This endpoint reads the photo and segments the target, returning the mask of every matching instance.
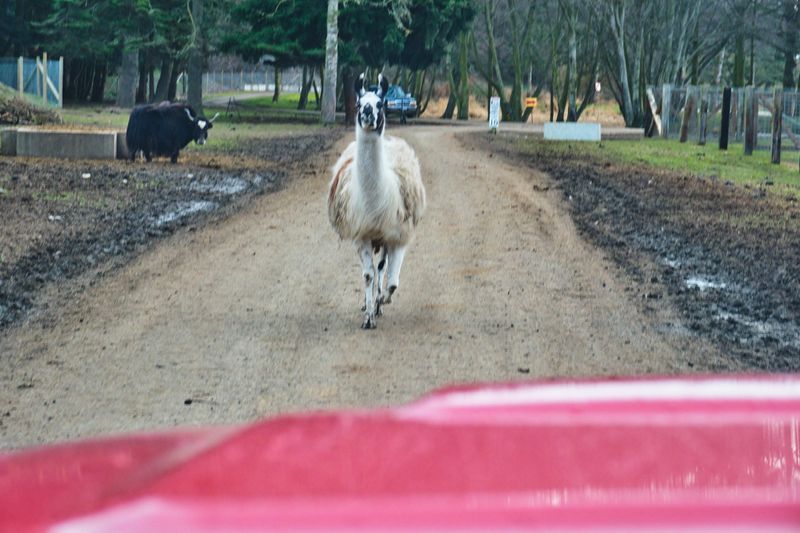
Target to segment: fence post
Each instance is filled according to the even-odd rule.
[[[17,84],[18,94],[20,98],[23,98],[24,92],[24,61],[22,56],[19,56],[17,64],[17,80],[18,80]]]
[[[664,84],[662,87],[662,111],[661,115],[662,127],[662,134],[665,139],[669,138],[671,110],[671,84]]]
[[[757,135],[757,128],[754,121],[757,119],[756,111],[757,107],[755,90],[753,86],[749,86],[745,88],[745,109],[744,154],[747,155],[752,155],[754,147],[754,140],[757,136],[753,134],[755,130]]]
[[[679,142],[684,143],[687,141],[689,124],[691,117],[694,112],[694,99],[692,95],[692,87],[688,85],[686,87],[686,98],[681,122]]]
[[[706,87],[701,88],[700,102],[700,116],[699,127],[698,144],[702,146],[706,144],[707,132],[708,99],[708,88]]]
[[[781,150],[782,121],[783,107],[783,90],[782,86],[778,86],[774,89],[773,100],[772,140],[772,145],[771,162],[774,164],[780,164]]]
[[[48,59],[47,52],[43,52],[42,59],[42,97],[44,101],[44,105],[48,103],[48,83],[49,79],[48,70]]]
[[[59,59],[59,82],[58,86],[59,94],[59,108],[63,108],[63,83],[64,75],[63,77],[64,67],[64,59],[62,55]]]
[[[731,101],[731,87],[725,87],[723,91],[723,97],[721,113],[721,122],[719,144],[719,150],[727,150],[728,144],[730,123]]]

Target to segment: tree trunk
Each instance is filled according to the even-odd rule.
[[[96,103],[100,103],[103,101],[107,72],[107,66],[105,62],[96,62],[94,70],[94,75],[92,84],[91,101]]]
[[[135,104],[139,52],[137,48],[132,50],[123,50],[122,58],[122,62],[119,73],[116,106],[124,108],[132,108]]]
[[[321,108],[321,92],[317,85],[315,79],[314,74],[312,71],[311,82],[311,87],[314,92],[315,96],[315,109],[319,111]],[[322,68],[320,65],[320,79],[322,84]]]
[[[355,125],[356,109],[356,99],[354,83],[355,83],[355,74],[352,67],[347,67],[343,69],[343,78],[342,82],[343,86],[345,117],[345,124],[351,126]]]
[[[169,84],[167,100],[171,101],[175,101],[177,96],[177,82],[179,77],[181,73],[181,65],[179,60],[175,59],[172,63],[171,75],[169,79]]]
[[[452,119],[456,108],[458,87],[457,85],[456,78],[458,71],[455,71],[452,65],[452,57],[453,51],[449,50],[445,57],[445,68],[448,78],[449,92],[448,101],[444,112],[441,118],[450,120]]]
[[[577,63],[577,37],[576,33],[577,17],[575,11],[574,6],[569,6],[569,12],[566,13],[568,25],[568,38],[569,60],[566,83],[566,91],[568,99],[568,108],[567,121],[572,122],[577,122],[577,108],[576,95],[579,81]]]
[[[282,72],[282,68],[276,64],[274,67],[274,90],[272,100],[273,103],[278,101],[280,97],[282,80],[281,78]]]
[[[701,93],[700,102],[700,118],[699,125],[698,144],[702,146],[706,144],[707,136],[708,101],[707,97],[707,93],[704,88]]]
[[[625,122],[628,127],[633,126],[635,118],[634,115],[633,103],[631,97],[631,90],[628,78],[628,71],[627,60],[625,52],[625,6],[623,3],[620,7],[614,6],[610,15],[610,20],[612,32],[615,41],[619,75],[619,79],[622,102],[622,109]]]
[[[744,36],[740,33],[738,33],[735,40],[734,63],[732,80],[734,87],[744,87],[745,83],[744,72],[745,55],[744,46]]]
[[[204,39],[202,30],[203,22],[203,0],[191,0],[191,12],[193,24],[193,29],[195,37],[194,42],[189,54],[187,73],[188,81],[187,101],[189,105],[193,107],[198,114],[203,115],[202,90],[203,62]]]
[[[154,100],[155,94],[155,68],[153,64],[152,60],[150,60],[148,66],[148,101],[151,102]]]
[[[781,23],[783,36],[784,61],[783,85],[787,90],[796,87],[794,79],[794,70],[796,66],[795,54],[797,50],[798,19],[800,19],[800,14],[795,9],[796,0],[783,0],[783,14]]]
[[[322,121],[327,124],[335,124],[338,51],[338,0],[328,0],[326,48],[325,69],[322,104]]]
[[[170,82],[172,77],[173,63],[172,59],[167,57],[162,60],[160,74],[153,101],[158,102],[164,101],[169,99]]]
[[[147,76],[146,59],[141,57],[138,70],[139,73],[136,94],[136,103],[139,104],[145,103],[147,100],[146,90],[147,82]],[[146,52],[144,55],[146,56]]]
[[[417,116],[420,116],[426,112],[428,106],[434,91],[436,83],[436,73],[435,71],[431,73],[430,83],[429,84],[427,93],[423,103],[418,102]]]
[[[755,46],[754,33],[756,26],[756,16],[757,0],[753,0],[752,7],[753,5],[752,16],[752,29],[750,35],[750,64],[749,85],[754,86],[755,84],[755,52],[754,48]]]
[[[695,108],[695,98],[691,91],[691,87],[687,87],[686,103],[685,103],[680,130],[679,142],[684,143],[688,140],[688,130],[690,121],[694,114]]]
[[[745,108],[744,117],[745,121],[744,136],[744,155],[752,155],[757,137],[757,127],[756,123],[757,117],[757,96],[756,98],[754,87],[748,86],[745,91]]]
[[[569,89],[568,84],[570,76],[569,66],[568,64],[564,83],[561,89],[560,95],[559,95],[557,100],[558,112],[556,118],[556,122],[563,122],[566,110],[568,97],[568,93]]]
[[[773,95],[773,106],[772,129],[771,164],[780,164],[781,154],[782,121],[783,107],[783,87],[775,87]]]
[[[723,47],[720,53],[720,60],[719,60],[717,72],[715,80],[716,85],[721,85],[723,73],[723,69],[725,62],[726,49]]]
[[[485,0],[484,7],[484,20],[486,28],[487,38],[488,43],[487,45],[489,57],[489,69],[485,74],[487,82],[493,89],[501,100],[501,109],[507,108],[505,97],[504,84],[498,58],[495,38],[494,33],[494,0]]]
[[[303,64],[302,71],[302,75],[301,90],[298,103],[297,109],[302,110],[306,109],[308,100],[308,96],[310,91],[311,86],[308,74],[308,66]]]
[[[508,105],[508,110],[510,115],[507,119],[513,121],[520,121],[522,117],[522,104],[521,100],[522,94],[523,76],[523,48],[527,46],[527,37],[533,18],[533,14],[536,3],[531,3],[522,28],[519,27],[518,20],[516,16],[515,0],[506,0],[511,16],[512,42],[512,62],[514,78],[511,95]]]
[[[459,37],[459,70],[458,93],[458,111],[457,118],[460,120],[469,120],[469,82],[468,59],[468,42],[469,36],[466,32],[462,32]]]

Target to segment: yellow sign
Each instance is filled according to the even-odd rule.
[[[537,104],[538,100],[537,98],[533,97],[528,97],[530,98],[526,98],[526,107],[530,107],[535,108]]]

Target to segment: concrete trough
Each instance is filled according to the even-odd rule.
[[[601,125],[598,123],[544,123],[544,140],[550,140],[573,141],[592,141],[597,142],[601,141]]]
[[[7,156],[17,156],[17,136],[16,129],[9,128],[0,130],[0,155]]]
[[[16,156],[47,157],[65,159],[113,159],[117,158],[118,133],[112,130],[98,131],[67,130],[55,129],[44,129],[33,127],[21,127],[16,129]]]
[[[130,155],[128,149],[126,141],[126,131],[118,131],[116,137],[116,157],[120,159],[128,159]]]

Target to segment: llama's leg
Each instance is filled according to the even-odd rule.
[[[383,296],[384,276],[386,271],[388,251],[388,247],[384,244],[381,249],[379,262],[377,266],[377,286],[376,309],[376,316],[381,316],[383,313],[381,307],[383,303]]]
[[[388,284],[387,293],[383,303],[387,304],[391,303],[392,297],[399,285],[399,277],[406,250],[406,246],[397,246],[395,247],[391,247],[388,252]]]
[[[358,246],[358,251],[362,266],[362,272],[365,290],[364,316],[364,320],[362,324],[362,329],[374,329],[376,326],[375,311],[375,301],[373,296],[373,292],[375,281],[375,271],[373,263],[373,249],[370,241],[362,241]]]

